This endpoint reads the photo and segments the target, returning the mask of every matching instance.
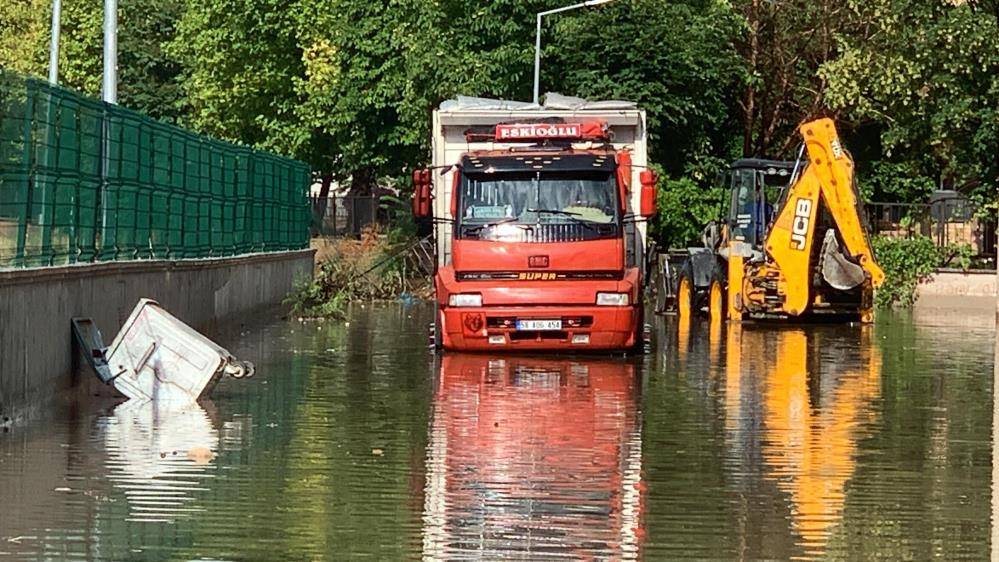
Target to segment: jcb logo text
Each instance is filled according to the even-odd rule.
[[[796,201],[795,214],[792,225],[791,246],[792,249],[803,250],[806,245],[806,239],[809,229],[812,202],[808,199],[800,198]]]

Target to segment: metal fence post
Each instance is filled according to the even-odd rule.
[[[32,195],[32,187],[34,171],[33,166],[32,136],[34,113],[34,97],[31,79],[25,82],[26,103],[27,107],[24,120],[23,147],[23,164],[25,197],[23,202],[24,206],[19,220],[16,249],[14,261],[15,266],[24,266],[28,222],[30,218],[30,214]]]

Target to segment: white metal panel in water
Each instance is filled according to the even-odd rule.
[[[115,388],[129,398],[144,400],[194,401],[211,389],[228,366],[235,365],[235,360],[227,351],[167,312],[153,300],[143,298],[136,306],[108,350],[107,357]]]

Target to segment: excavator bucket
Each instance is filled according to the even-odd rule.
[[[823,278],[829,285],[838,290],[849,290],[858,287],[866,280],[865,270],[859,265],[850,260],[845,254],[833,228],[826,231],[820,254],[820,268]]]

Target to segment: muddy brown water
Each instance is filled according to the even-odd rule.
[[[636,358],[470,355],[431,356],[425,348],[428,308],[390,305],[353,309],[349,323],[303,325],[275,320],[233,336],[225,343],[237,356],[257,361],[256,378],[224,381],[205,404],[176,408],[77,400],[0,434],[0,558],[35,560],[117,560],[576,559],[599,560],[911,559],[986,560],[991,556],[993,379],[996,335],[988,310],[976,321],[882,315],[875,326],[743,327],[679,326],[672,318],[657,319],[652,353]]]

